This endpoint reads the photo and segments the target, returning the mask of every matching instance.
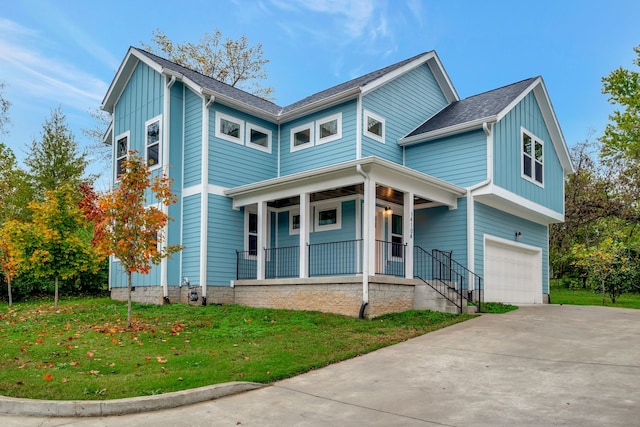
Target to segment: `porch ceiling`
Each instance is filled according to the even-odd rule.
[[[233,207],[237,208],[266,201],[275,207],[283,207],[299,204],[299,194],[308,193],[312,194],[312,201],[316,201],[363,193],[364,176],[357,171],[357,165],[378,185],[376,197],[393,203],[402,204],[403,192],[412,192],[416,197],[416,203],[426,203],[430,202],[447,205],[451,208],[457,208],[457,198],[465,195],[466,191],[462,188],[433,177],[376,157],[366,158],[347,162],[259,182],[226,190],[225,195],[233,198]]]

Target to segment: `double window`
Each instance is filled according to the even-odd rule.
[[[527,179],[539,185],[543,185],[544,163],[544,145],[541,140],[526,130],[522,129],[522,176]]]
[[[338,113],[312,122],[297,126],[291,129],[290,134],[290,151],[293,152],[314,146],[319,145],[340,139],[342,138],[342,113]]]
[[[272,141],[272,131],[263,127],[250,123],[246,123],[242,120],[225,114],[220,112],[216,112],[216,119],[215,136],[221,139],[269,153],[271,153]],[[245,127],[246,129],[246,141],[245,138]]]

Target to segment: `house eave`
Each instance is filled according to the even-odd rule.
[[[539,224],[546,225],[564,222],[564,214],[541,205],[498,186],[494,185],[490,185],[473,192],[474,200],[494,208],[525,219]]]
[[[478,119],[431,131],[409,137],[403,137],[396,142],[400,146],[409,146],[421,143],[470,131],[480,129],[482,129],[484,123],[492,124],[496,122],[496,116],[492,116]]]

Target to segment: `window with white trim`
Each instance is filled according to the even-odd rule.
[[[145,122],[145,146],[146,148],[145,153],[147,166],[151,169],[157,168],[160,164],[161,134],[161,115]]]
[[[375,140],[380,142],[385,143],[385,119],[375,114],[365,110],[364,115],[364,135],[369,137]]]
[[[262,127],[249,123],[247,125],[247,130],[248,138],[246,144],[247,146],[264,152],[271,153],[272,141],[272,131]]]
[[[403,217],[400,215],[392,214],[391,217],[390,233],[391,235],[391,257],[394,258],[402,259],[404,254],[403,245]]]
[[[216,123],[215,136],[222,139],[239,144],[244,145],[244,121],[220,112],[216,112]]]
[[[292,235],[299,234],[300,230],[300,214],[299,209],[296,209],[289,211],[289,234]]]
[[[336,203],[317,205],[315,208],[315,231],[323,231],[339,229],[341,228],[341,202],[334,202]]]
[[[245,218],[247,219],[245,224],[247,232],[245,246],[249,256],[257,256],[258,246],[258,217],[257,213],[247,211]]]
[[[524,129],[522,129],[522,176],[527,179],[539,185],[543,185],[544,157],[544,143],[538,138]]]
[[[291,129],[290,136],[290,151],[292,152],[307,148],[313,145],[314,141],[314,131],[312,123],[308,123]]]
[[[337,114],[327,117],[317,121],[316,126],[317,144],[321,144],[333,141],[342,138],[342,113],[337,113]]]
[[[116,180],[120,178],[118,177],[124,172],[123,168],[124,168],[123,162],[128,158],[129,146],[130,132],[128,131],[116,137]]]

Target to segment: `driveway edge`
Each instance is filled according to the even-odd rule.
[[[0,396],[0,413],[11,415],[41,416],[58,417],[93,417],[130,414],[178,407],[211,400],[268,386],[264,384],[247,382],[230,382],[186,390],[150,396],[143,396],[130,398],[98,401],[90,401],[74,400],[70,401],[29,399]]]

